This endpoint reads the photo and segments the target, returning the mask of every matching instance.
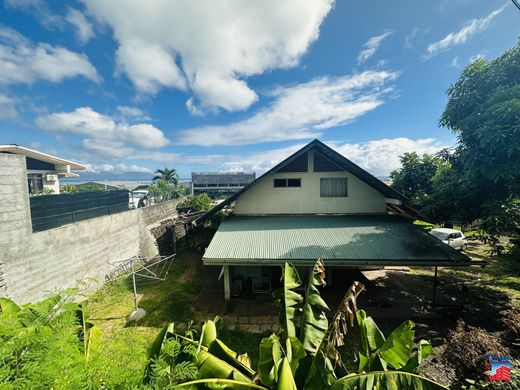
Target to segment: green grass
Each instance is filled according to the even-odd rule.
[[[511,300],[512,304],[516,307],[520,308],[520,259],[510,255],[490,255],[491,249],[489,245],[484,245],[475,240],[469,242],[467,253],[473,259],[487,262],[486,267],[473,267],[448,271],[464,279],[467,279],[474,283],[489,287],[494,288],[506,294]]]
[[[108,283],[88,299],[88,304],[91,321],[100,327],[103,332],[103,354],[110,357],[106,363],[106,375],[115,375],[127,369],[132,371],[127,387],[137,386],[146,366],[149,349],[162,328],[170,322],[174,322],[179,330],[183,329],[189,321],[194,321],[194,326],[198,328],[202,322],[218,313],[207,313],[197,305],[198,295],[203,288],[204,282],[201,278],[199,266],[201,254],[194,249],[203,245],[209,239],[203,234],[190,237],[189,244],[183,241],[178,243],[176,258],[165,281],[154,283],[138,283],[139,307],[144,308],[148,314],[141,322],[127,326],[126,317],[134,308],[132,284],[130,278]],[[270,333],[252,333],[239,329],[232,329],[223,324],[218,335],[229,347],[241,354],[247,352],[255,366],[258,362],[260,340]],[[218,296],[212,299],[222,299]],[[214,283],[212,278],[209,282]]]

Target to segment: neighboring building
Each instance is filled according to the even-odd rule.
[[[71,170],[86,170],[87,168],[83,165],[54,156],[17,145],[12,144],[10,145],[0,145],[0,153],[4,153],[22,155],[26,156],[27,179],[29,194],[37,194],[46,191],[50,191],[54,194],[59,194],[60,190],[59,179],[64,178],[77,177],[78,175]]]
[[[255,173],[233,172],[224,173],[216,172],[192,172],[192,195],[196,195],[206,193],[213,197],[222,197],[229,196],[244,188],[255,180]]]
[[[469,258],[416,227],[411,221],[422,218],[405,197],[352,162],[319,141],[315,140],[286,159],[244,188],[230,197],[196,220],[194,224],[199,225],[225,207],[233,208],[233,215],[224,219],[203,256],[203,264],[223,266],[225,298],[230,299],[231,294],[269,292],[279,283],[281,266],[286,260],[298,267],[309,267],[321,256],[328,268],[329,277],[341,268],[379,268],[389,265],[442,266],[463,266],[469,264]]]
[[[104,183],[89,181],[91,182],[86,182],[77,184],[73,184],[79,192],[80,191],[98,191],[96,190],[103,191],[116,190],[120,190],[123,188],[117,186],[107,184],[109,183]]]

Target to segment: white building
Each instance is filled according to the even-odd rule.
[[[326,145],[315,140],[281,162],[254,181],[194,221],[194,225],[200,225],[226,207],[230,215],[223,220],[203,256],[203,264],[223,267],[225,299],[244,293],[267,293],[279,286],[281,267],[287,260],[297,267],[310,267],[321,257],[328,267],[328,275],[343,269],[372,269],[387,266],[468,266],[470,259],[423,231],[412,223],[414,219],[421,219],[421,215],[404,196]]]
[[[0,145],[0,153],[24,155],[26,157],[27,179],[29,194],[37,194],[46,191],[55,194],[60,194],[59,178],[65,178],[76,177],[79,175],[71,171],[76,170],[87,170],[86,166],[67,160],[54,156],[14,144],[8,145]]]

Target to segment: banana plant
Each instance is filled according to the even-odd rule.
[[[165,355],[169,342],[174,341],[180,343],[180,348],[190,353],[176,354],[175,359],[170,361],[170,366],[163,368],[169,374],[180,365],[190,363],[195,369],[195,379],[181,383],[175,385],[178,387],[192,389],[203,388],[234,389],[257,388],[266,389],[255,383],[256,372],[251,367],[247,354],[239,355],[223,343],[218,337],[217,325],[220,321],[219,316],[214,319],[206,321],[202,328],[199,340],[195,340],[195,332],[190,330],[183,335],[175,331],[175,325],[172,323],[165,327],[159,335],[151,349],[150,361],[145,378],[145,383],[154,383],[154,366],[157,367],[157,362]]]
[[[100,328],[96,326],[88,320],[87,308],[86,303],[82,303],[77,306],[76,315],[78,326],[78,337],[80,344],[80,348],[84,355],[87,362],[94,356],[99,353],[101,345],[101,339],[103,334]]]
[[[175,333],[173,324],[163,330],[154,346],[152,359],[159,357],[168,339],[175,338],[188,345],[196,346],[196,351],[189,359],[197,368],[197,379],[178,384],[179,388],[197,389],[201,388],[236,389],[307,389],[311,390],[332,389],[411,389],[437,390],[446,388],[416,374],[421,358],[431,353],[431,346],[425,341],[420,342],[414,353],[412,322],[408,320],[385,338],[371,317],[366,316],[365,312],[357,309],[356,299],[365,287],[357,281],[347,291],[330,323],[327,317],[329,309],[319,292],[319,288],[325,285],[325,267],[320,259],[310,269],[304,296],[298,292],[303,285],[295,267],[288,263],[284,263],[282,275],[283,288],[274,295],[280,307],[280,330],[261,341],[258,371],[253,370],[247,356],[238,354],[225,345],[218,337],[217,325],[220,319],[205,321],[198,341],[191,335],[185,336]],[[360,328],[363,351],[359,352],[359,372],[348,373],[340,349],[344,346],[348,331],[357,323]]]
[[[406,321],[390,333],[387,339],[371,317],[366,315],[365,311],[359,310],[357,314],[357,320],[360,330],[363,352],[358,351],[359,361],[359,372],[398,370],[413,373],[417,371],[422,359],[427,357],[432,353],[433,349],[430,343],[425,340],[421,340],[414,353],[414,329],[415,324],[411,321]]]

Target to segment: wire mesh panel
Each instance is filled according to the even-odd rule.
[[[31,216],[33,231],[42,231],[58,227],[64,225],[101,216],[118,213],[129,209],[129,192],[126,190],[115,190],[113,191],[99,191],[70,194],[48,195],[38,196],[30,198],[30,202]]]

